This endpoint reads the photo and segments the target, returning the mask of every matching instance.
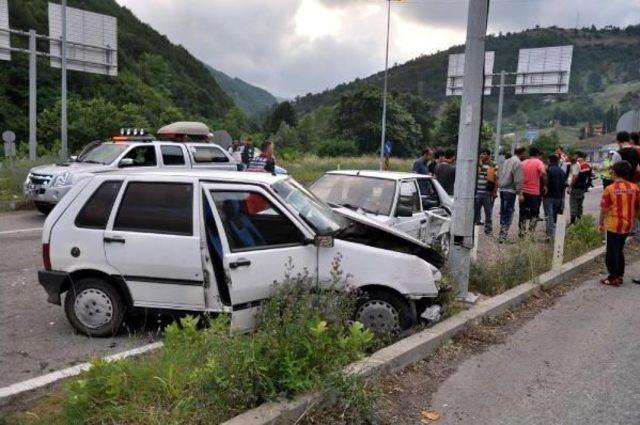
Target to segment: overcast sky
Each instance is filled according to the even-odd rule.
[[[139,18],[170,38],[174,43],[181,44],[201,60],[228,74],[264,88],[279,96],[290,97],[323,90],[352,79],[369,75],[383,68],[386,18],[386,0],[116,0],[132,10]],[[489,21],[489,33],[515,31],[537,25],[570,27],[595,25],[601,27],[610,24],[620,26],[640,23],[640,0],[492,0]],[[421,54],[434,52],[464,42],[467,0],[404,0],[392,3],[390,64],[404,62]]]

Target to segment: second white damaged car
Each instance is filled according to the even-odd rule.
[[[119,331],[127,309],[146,308],[231,314],[232,325],[237,329],[250,328],[255,309],[271,295],[274,283],[284,281],[286,275],[313,273],[320,287],[335,282],[332,273],[337,259],[350,286],[363,292],[354,314],[356,319],[378,332],[398,330],[411,326],[437,297],[443,259],[440,253],[415,239],[352,211],[336,212],[291,178],[266,174],[195,170],[157,170],[151,173],[135,171],[104,173],[79,182],[58,204],[47,218],[43,230],[43,258],[45,270],[39,272],[39,282],[47,290],[49,303],[63,304],[67,318],[78,331],[93,336],[109,336]]]
[[[310,186],[311,191],[326,203],[335,208],[347,208],[407,234],[429,245],[438,247],[444,255],[448,254],[450,239],[450,225],[453,200],[435,178],[431,176],[409,173],[381,171],[344,170],[327,172]]]

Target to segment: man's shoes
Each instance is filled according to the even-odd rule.
[[[635,284],[640,284],[640,278],[634,278],[633,277],[632,282]]]
[[[605,285],[618,287],[619,286],[623,283],[623,279],[620,277],[610,277],[603,279],[599,282]]]

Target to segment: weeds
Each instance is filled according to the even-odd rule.
[[[591,215],[587,215],[578,220],[572,225],[567,228],[564,250],[564,262],[570,261],[586,253],[603,245],[603,237],[597,230],[595,218]]]
[[[27,159],[16,159],[11,163],[7,160],[3,161],[0,168],[0,200],[14,200],[21,199],[22,196],[23,184],[31,168],[38,165],[57,162],[55,157],[44,156],[35,161],[31,161]]]
[[[332,388],[333,383],[341,382],[341,370],[345,365],[362,357],[373,342],[373,334],[358,323],[349,322],[355,298],[349,292],[321,291],[306,276],[296,276],[276,286],[275,292],[263,307],[257,318],[260,331],[249,334],[230,334],[228,316],[221,316],[211,321],[206,329],[199,329],[200,318],[187,317],[166,327],[164,338],[165,348],[146,358],[110,362],[95,359],[90,370],[67,384],[62,413],[46,416],[39,420],[25,419],[24,423],[95,424],[151,424],[156,425],[172,423],[204,424],[219,423],[266,401],[292,396],[316,388]],[[345,405],[345,415],[360,415],[361,402]],[[356,392],[349,397],[358,397]]]

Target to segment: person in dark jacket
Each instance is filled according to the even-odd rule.
[[[543,199],[543,204],[546,220],[546,232],[547,242],[553,239],[555,231],[555,225],[557,221],[557,216],[560,212],[563,201],[566,182],[566,175],[560,164],[560,160],[558,155],[554,154],[549,156],[549,165],[547,169],[547,189]]]
[[[574,155],[575,161],[571,166],[571,175],[569,187],[570,197],[570,223],[573,224],[582,217],[583,211],[583,206],[585,195],[591,185],[591,178],[592,172],[590,164],[586,161],[584,153],[577,151]]]
[[[264,141],[261,147],[261,152],[259,156],[253,158],[250,163],[247,169],[248,172],[267,172],[275,175],[275,162],[274,153],[273,142],[269,141]]]
[[[449,195],[453,196],[454,192],[455,176],[455,151],[452,149],[448,149],[445,153],[440,162],[436,166],[434,170],[434,175],[445,190]]]
[[[421,155],[413,164],[412,171],[413,173],[425,175],[429,173],[428,168],[430,162],[432,157],[432,151],[428,148],[422,149]]]

